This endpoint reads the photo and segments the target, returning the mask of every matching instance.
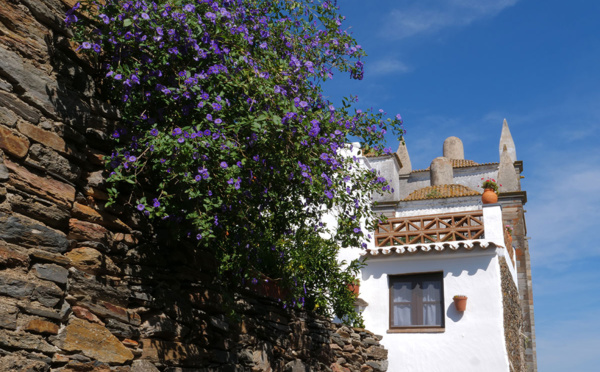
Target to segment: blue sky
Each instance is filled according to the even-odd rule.
[[[351,93],[359,95],[359,108],[382,108],[392,116],[399,112],[405,120],[406,140],[414,169],[426,168],[434,157],[441,156],[443,139],[453,135],[463,139],[466,158],[479,162],[499,161],[498,145],[502,121],[506,117],[516,144],[518,160],[524,160],[523,187],[528,192],[527,221],[532,267],[538,361],[539,371],[597,371],[600,359],[600,246],[596,233],[600,228],[600,1],[590,0],[402,0],[388,1],[340,0],[341,11],[347,18],[344,24],[368,53],[363,81],[357,82],[339,74],[325,86],[325,91],[335,103]],[[389,145],[396,149],[398,142],[390,138]]]

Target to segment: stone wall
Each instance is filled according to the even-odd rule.
[[[509,359],[511,372],[526,372],[525,355],[525,342],[523,332],[523,318],[520,304],[518,291],[504,257],[500,257],[501,283],[503,298],[504,327],[506,347]]]
[[[499,201],[503,208],[503,213],[504,223],[513,226],[513,246],[515,250],[515,256],[517,267],[518,290],[523,318],[523,327],[522,332],[526,338],[525,355],[526,371],[531,372],[537,372],[537,360],[534,315],[534,307],[532,289],[532,278],[529,245],[526,226],[524,205],[526,202],[526,196],[524,192],[519,192],[515,193],[506,193],[500,194]]]
[[[179,371],[359,371],[386,370],[387,351],[379,345],[380,337],[363,330],[337,326],[326,320],[303,312],[284,309],[274,300],[259,296],[250,289],[235,294],[225,291],[215,272],[216,265],[210,254],[171,240],[168,233],[147,224],[134,212],[122,206],[103,207],[106,199],[102,158],[110,149],[109,136],[118,117],[117,110],[100,100],[89,64],[74,52],[63,23],[65,12],[75,0],[0,0],[0,371]]]

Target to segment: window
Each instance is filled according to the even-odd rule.
[[[390,276],[389,278],[390,296],[390,330],[407,330],[420,331],[428,329],[432,331],[443,331],[444,323],[443,284],[443,272],[432,273]]]

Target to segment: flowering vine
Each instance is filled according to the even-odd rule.
[[[386,119],[383,110],[354,110],[352,97],[336,107],[322,95],[321,85],[339,71],[349,73],[352,79],[363,79],[363,50],[349,34],[341,29],[343,20],[334,1],[289,0],[279,1],[255,0],[118,1],[106,0],[103,4],[91,2],[75,6],[67,15],[66,22],[72,26],[80,51],[88,54],[101,66],[105,91],[121,112],[120,126],[111,134],[116,147],[108,160],[111,203],[126,195],[147,218],[177,225],[180,239],[189,239],[215,253],[222,273],[246,283],[257,280],[258,273],[283,280],[291,295],[283,300],[287,305],[305,307],[323,313],[352,317],[352,296],[346,286],[360,267],[359,261],[340,269],[335,258],[340,247],[363,247],[369,238],[361,228],[361,220],[371,224],[376,218],[371,211],[371,193],[391,191],[387,181],[352,155],[347,144],[349,138],[360,142],[364,151],[383,153],[384,135],[389,131],[401,139],[403,133],[401,116]],[[336,222],[327,226],[322,217],[335,209]]]

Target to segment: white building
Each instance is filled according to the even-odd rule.
[[[444,156],[434,160],[428,170],[412,170],[406,147],[401,145],[396,155],[368,158],[369,163],[391,181],[395,190],[393,194],[378,198],[376,208],[389,219],[378,226],[374,240],[366,251],[346,250],[342,259],[350,259],[359,254],[367,258],[367,265],[360,274],[360,302],[367,330],[384,336],[381,342],[388,350],[389,371],[465,372],[536,371],[534,330],[530,267],[523,206],[526,201],[526,193],[520,189],[521,162],[516,161],[516,151],[505,120],[500,143],[500,163],[479,164],[464,159],[462,143],[457,137],[449,137],[444,144]],[[502,185],[498,203],[483,205],[481,199],[481,178],[494,178]],[[466,311],[457,311],[452,298],[456,295],[467,295]],[[513,228],[512,236],[505,229],[506,224]]]

